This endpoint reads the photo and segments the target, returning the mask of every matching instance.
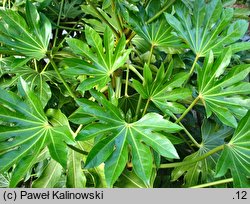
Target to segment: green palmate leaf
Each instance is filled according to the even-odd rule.
[[[59,181],[62,175],[63,169],[61,165],[57,162],[55,160],[51,160],[45,169],[40,177],[33,182],[32,187],[35,188],[53,188]]]
[[[79,55],[85,57],[92,62],[92,64],[80,59],[65,59],[64,62],[68,67],[64,72],[65,74],[72,75],[86,75],[90,77],[85,80],[79,85],[78,89],[83,90],[88,90],[92,88],[97,85],[99,89],[103,88],[110,80],[110,76],[125,63],[128,58],[130,51],[125,49],[126,42],[124,35],[120,40],[115,47],[114,37],[110,29],[107,27],[104,34],[104,39],[102,40],[100,35],[94,30],[90,27],[86,25],[85,31],[87,43],[76,39],[68,39],[67,41],[70,47],[74,53]]]
[[[24,19],[18,12],[10,10],[11,9],[5,10],[0,10],[0,17],[1,15],[0,24],[0,42],[9,47],[15,51],[27,56],[38,59],[40,59],[44,57],[46,53],[50,38],[51,32],[51,26],[50,22],[43,14],[39,14],[34,6],[30,1],[26,1],[26,18]]]
[[[185,165],[180,167],[176,167],[172,172],[172,181],[176,181],[182,176],[184,175],[185,187],[189,187],[195,185],[199,183],[207,183],[215,180],[215,169],[220,153],[215,153],[215,154],[197,162],[193,163],[189,165]],[[220,145],[224,144],[224,139],[232,134],[232,129],[224,126],[218,127],[215,123],[208,120],[204,120],[201,129],[202,139],[201,146],[198,151],[186,157],[185,157],[183,161],[190,161],[195,159],[201,156]]]
[[[170,115],[174,113],[179,114],[185,111],[185,107],[181,104],[175,101],[186,99],[191,96],[191,90],[184,88],[180,88],[183,83],[184,83],[188,76],[187,72],[180,72],[174,75],[170,78],[171,72],[172,74],[173,63],[171,62],[166,72],[164,68],[163,64],[158,71],[156,76],[154,80],[153,79],[152,74],[149,67],[145,64],[144,71],[144,81],[142,85],[138,80],[133,80],[133,86],[140,95],[145,99],[149,99],[160,109],[165,113]]]
[[[191,12],[181,3],[176,6],[176,17],[170,14],[164,14],[169,24],[173,27],[176,32],[177,36],[184,40],[184,41],[195,54],[200,57],[206,55],[210,50],[217,51],[221,54],[221,49],[225,46],[235,42],[241,38],[245,33],[247,31],[248,25],[247,21],[243,20],[238,20],[234,22],[229,25],[233,17],[233,8],[223,8],[220,0],[213,0],[206,4],[204,0],[196,0],[193,4],[193,8]]]
[[[167,22],[165,18],[159,18],[155,21],[151,23],[147,24],[148,14],[141,7],[139,11],[135,13],[130,12],[129,24],[138,35],[143,39],[143,44],[147,43],[151,46],[160,51],[164,51],[168,53],[173,53],[177,52],[177,50],[172,48],[182,48],[181,40],[172,34],[173,29]],[[140,39],[136,40],[132,40],[136,45],[140,43]]]
[[[178,155],[172,143],[163,135],[159,133],[160,131],[171,132],[175,132],[181,130],[181,127],[166,120],[161,116],[155,113],[151,113],[146,115],[138,121],[133,123],[127,123],[122,116],[118,108],[116,107],[101,94],[91,90],[93,97],[103,106],[99,106],[98,104],[85,99],[80,99],[77,101],[84,114],[94,116],[99,122],[84,127],[76,138],[76,140],[87,140],[98,136],[102,136],[89,153],[85,165],[86,168],[92,168],[104,162],[105,162],[105,175],[108,186],[112,186],[124,169],[128,159],[129,146],[131,146],[132,162],[135,173],[149,186],[153,163],[153,156],[149,147],[150,146],[157,152],[163,156],[169,158],[178,158]],[[92,131],[92,127],[96,127],[96,131]],[[102,132],[101,135],[95,133],[97,132]]]
[[[232,138],[228,144],[225,147],[221,155],[217,164],[216,171],[218,177],[221,176],[225,175],[225,174],[229,168],[230,169],[233,179],[234,187],[239,188],[249,188],[250,186],[250,165],[249,167],[250,159],[250,142],[249,144],[250,136],[250,111],[248,111],[244,118],[240,121],[238,126]]]
[[[51,125],[43,110],[42,104],[35,94],[31,91],[24,80],[21,78],[18,87],[19,92],[22,98],[11,92],[0,89],[0,114],[1,118],[0,139],[0,172],[7,170],[14,164],[16,164],[16,166],[12,177],[10,186],[15,186],[18,182],[33,165],[42,149],[46,146],[48,146],[52,158],[61,164],[65,169],[67,162],[67,149],[66,142],[71,144],[72,138],[69,126],[56,124],[52,120]]]
[[[250,101],[247,96],[250,92],[250,83],[243,81],[250,72],[250,66],[246,64],[236,66],[231,68],[226,69],[230,61],[231,55],[230,49],[228,49],[214,62],[213,52],[207,54],[203,67],[198,67],[198,83],[199,95],[206,109],[207,115],[209,118],[212,112],[225,124],[232,127],[237,127],[237,119],[241,119],[246,113],[250,108]],[[223,76],[222,74],[226,72]]]

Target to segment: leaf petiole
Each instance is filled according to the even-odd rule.
[[[150,101],[150,97],[147,101],[144,109],[142,115],[143,117],[145,115],[148,108]]]
[[[72,98],[76,99],[77,98],[76,96],[67,83],[60,73],[57,66],[54,61],[53,58],[48,55],[48,57],[50,61],[50,62],[53,67],[59,78],[60,79],[67,90]]]
[[[187,114],[196,104],[200,99],[200,96],[197,96],[195,99],[190,105],[184,112],[176,121],[175,123],[179,123]]]
[[[144,81],[144,77],[140,74],[134,66],[130,65],[129,64],[129,69],[133,71],[142,81]]]
[[[215,148],[207,152],[199,157],[196,158],[192,160],[179,162],[173,163],[161,164],[159,168],[173,168],[181,166],[190,165],[194,163],[204,159],[214,154],[219,151],[223,150],[225,145],[223,145],[225,144],[218,146]]]
[[[183,87],[185,87],[185,86],[190,79],[194,71],[196,63],[197,63],[199,58],[200,58],[200,55],[198,54],[197,53],[194,61],[190,70],[189,75],[185,82],[183,83]]]
[[[212,186],[217,185],[228,183],[229,183],[233,182],[233,178],[226,178],[228,179],[218,180],[220,181],[211,182],[207,183],[194,186],[190,187],[191,188],[201,188],[208,187]]]
[[[57,26],[59,26],[62,13],[63,6],[64,4],[64,0],[62,0],[61,3],[60,10],[58,16],[57,22]],[[55,37],[54,38],[53,47],[57,46],[56,45],[58,34],[59,28],[56,28]]]
[[[126,74],[125,87],[125,95],[124,93],[125,97],[128,97],[128,90],[129,76],[129,67],[130,66],[126,65],[127,67]]]
[[[168,8],[176,1],[174,0],[169,0],[171,1],[167,1],[161,10],[157,13],[155,14],[157,15],[155,15],[146,22],[146,24],[148,24],[152,22],[156,19]]]
[[[186,134],[196,147],[200,148],[201,146],[193,137],[181,122],[178,122],[178,123],[183,129]],[[177,122],[177,117],[174,115],[170,116],[173,117]]]
[[[137,121],[140,110],[140,108],[142,100],[142,96],[140,94],[138,101],[136,111],[135,121]]]

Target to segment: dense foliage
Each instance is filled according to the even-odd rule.
[[[2,0],[0,13],[0,187],[70,187],[74,188],[97,187],[250,187],[250,92],[249,73],[250,45],[248,31],[249,10],[245,1],[242,9],[233,5],[237,1],[219,0],[102,0],[33,0],[17,0],[13,1]]]

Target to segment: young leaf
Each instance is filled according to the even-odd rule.
[[[225,175],[228,170],[229,169],[230,169],[233,179],[234,187],[237,188],[249,188],[250,186],[250,182],[249,177],[250,173],[250,169],[249,165],[250,161],[250,146],[249,142],[250,138],[250,111],[248,111],[248,112],[242,119],[239,123],[237,128],[232,138],[228,144],[225,147],[220,157],[216,167],[216,175],[219,177]]]
[[[85,26],[85,30],[87,43],[81,41],[76,39],[67,39],[68,44],[74,53],[85,57],[93,63],[93,64],[88,63],[83,60],[77,59],[65,59],[64,62],[68,67],[64,72],[65,74],[76,75],[86,75],[90,77],[85,80],[79,85],[78,89],[83,91],[88,90],[92,88],[97,85],[99,90],[105,86],[110,80],[110,76],[125,63],[128,58],[130,51],[125,49],[126,42],[124,36],[120,39],[116,46],[114,44],[114,37],[110,29],[107,27],[104,34],[104,40],[102,41],[101,37],[95,30],[88,26]]]
[[[162,118],[163,117],[155,113],[150,113],[146,115],[138,121],[133,123],[127,123],[123,118],[118,108],[116,107],[101,94],[91,90],[92,94],[99,103],[102,104],[102,107],[91,101],[83,99],[77,101],[80,106],[80,109],[87,115],[94,115],[99,122],[97,123],[102,131],[104,126],[100,124],[105,124],[104,130],[105,134],[93,148],[90,152],[85,163],[85,167],[92,168],[99,165],[100,163],[105,162],[105,175],[108,186],[112,186],[122,172],[128,160],[128,147],[131,146],[132,152],[132,160],[133,168],[137,175],[144,181],[146,185],[149,185],[153,164],[153,157],[148,146],[150,146],[160,154],[168,158],[178,158],[178,155],[173,145],[166,137],[159,133],[159,131],[174,132],[181,130],[181,127]],[[87,126],[81,130],[82,134],[79,134],[76,138],[76,140],[85,140],[85,137],[90,139],[97,136],[88,130],[88,126]]]
[[[182,100],[191,96],[191,91],[186,88],[180,88],[183,83],[184,83],[188,76],[187,72],[181,72],[174,75],[169,79],[169,72],[172,68],[172,61],[169,66],[167,71],[165,72],[163,64],[160,68],[154,80],[152,82],[152,73],[148,71],[146,64],[144,70],[144,82],[142,85],[138,80],[133,80],[133,86],[138,93],[145,99],[149,99],[160,109],[165,113],[170,115],[174,113],[179,114],[185,111],[185,107],[181,104],[176,101]]]
[[[17,12],[9,9],[5,10],[0,10],[0,17],[1,15],[0,24],[0,42],[9,47],[15,51],[27,56],[34,58],[39,59],[43,58],[46,54],[52,30],[50,21],[42,14],[38,13],[35,7],[31,2],[27,0],[26,3],[26,20]]]

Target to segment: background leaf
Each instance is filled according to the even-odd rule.
[[[23,18],[18,12],[10,10],[0,10],[1,19],[0,20],[0,41],[5,45],[10,47],[16,51],[22,54],[33,58],[40,59],[44,57],[46,53],[50,38],[51,34],[51,25],[49,20],[42,14],[38,14],[38,13],[35,7],[30,1],[26,1],[26,19]]]
[[[36,180],[33,183],[32,187],[35,188],[52,188],[56,185],[60,178],[62,173],[63,168],[62,167],[59,163],[54,160],[51,160],[46,168],[43,172],[41,176]]]
[[[213,0],[206,4],[204,0],[195,0],[193,4],[192,12],[189,11],[184,5],[180,3],[176,5],[176,17],[170,14],[166,13],[165,16],[168,22],[173,28],[176,32],[177,36],[181,38],[197,56],[201,56],[204,57],[210,50],[214,51],[223,49],[224,46],[235,42],[240,39],[244,35],[247,30],[248,25],[247,21],[241,20],[235,21],[229,26],[233,16],[233,8],[223,8],[220,0]]]
[[[215,180],[215,168],[220,154],[216,153],[200,161],[193,163],[189,165],[185,165],[180,167],[176,167],[172,172],[172,181],[175,181],[184,175],[184,181],[185,181],[184,185],[185,187],[197,185],[199,183],[206,183],[211,182]],[[224,144],[224,139],[232,134],[232,129],[227,127],[222,127],[224,126],[219,127],[214,123],[208,120],[204,120],[201,129],[202,141],[199,150],[186,157],[185,157],[183,161],[189,161],[201,156],[220,145]]]

